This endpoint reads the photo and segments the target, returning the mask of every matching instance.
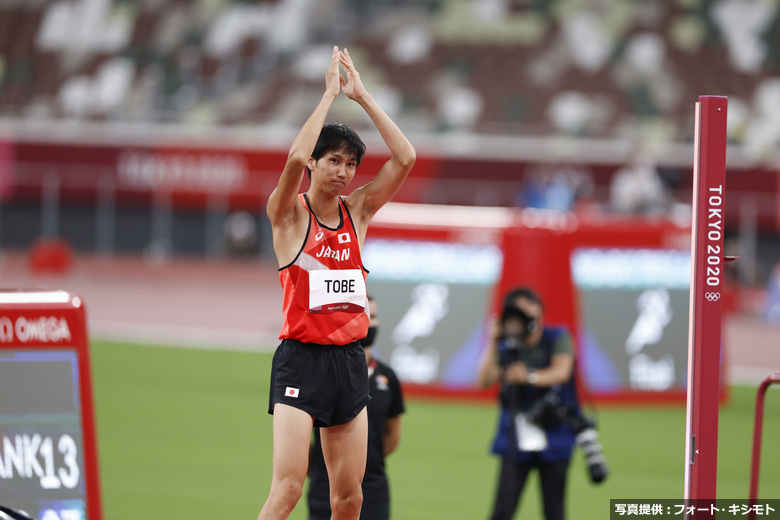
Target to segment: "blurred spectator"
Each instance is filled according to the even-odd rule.
[[[535,165],[524,179],[516,198],[516,205],[520,207],[568,211],[572,210],[579,199],[591,196],[593,188],[593,176],[583,168],[573,164],[564,162],[565,163]]]
[[[232,258],[243,258],[254,256],[257,252],[259,244],[258,238],[256,221],[252,215],[245,211],[237,211],[230,214],[226,219],[224,225],[224,233],[227,253]]]
[[[610,186],[610,207],[617,212],[633,214],[659,214],[665,211],[668,204],[668,197],[666,188],[660,175],[654,158],[648,150],[640,147],[626,165],[615,173]]]

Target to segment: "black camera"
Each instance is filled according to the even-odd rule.
[[[527,420],[539,426],[544,430],[557,426],[567,419],[570,414],[568,409],[560,403],[560,399],[555,392],[549,391],[544,394],[541,398],[533,402],[525,413]]]
[[[601,483],[608,477],[608,468],[594,420],[561,404],[560,399],[555,392],[549,391],[536,401],[532,405],[526,412],[526,418],[544,429],[548,429],[565,422],[571,426],[575,434],[575,441],[582,449],[584,454],[589,476],[593,483]]]
[[[499,321],[500,327],[500,334],[499,339],[504,340],[509,348],[518,348],[525,342],[530,333],[536,329],[537,323],[534,317],[530,316],[518,308],[512,305],[507,305],[504,308]]]

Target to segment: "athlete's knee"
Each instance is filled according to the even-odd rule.
[[[285,478],[278,481],[272,485],[271,491],[272,495],[272,499],[279,509],[288,514],[293,510],[300,499],[302,495],[303,487],[303,483],[294,478]]]
[[[331,506],[334,519],[357,519],[359,518],[363,500],[362,488],[358,485],[342,492],[334,494],[331,498]]]

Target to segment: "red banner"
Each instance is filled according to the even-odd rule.
[[[274,189],[287,158],[287,151],[280,151],[194,146],[138,146],[43,143],[14,143],[6,151],[0,146],[0,189],[6,194],[3,183],[14,185],[16,196],[25,199],[38,199],[48,181],[57,183],[62,200],[93,204],[100,190],[115,189],[118,204],[150,204],[154,193],[168,193],[174,208],[205,210],[211,197],[227,201],[230,208],[257,211]],[[417,162],[412,176],[395,197],[395,201],[406,202],[418,201],[428,191],[427,183],[437,161],[421,157]],[[389,156],[369,155],[364,158],[353,183],[354,187],[366,183],[377,173]]]

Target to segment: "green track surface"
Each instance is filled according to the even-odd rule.
[[[271,480],[272,418],[266,413],[271,354],[189,349],[95,342],[91,346],[104,516],[107,520],[154,519],[255,519],[267,495]],[[498,412],[492,404],[408,400],[400,449],[388,459],[395,520],[485,519],[492,501],[498,460],[488,453]],[[570,519],[609,519],[610,499],[680,499],[683,490],[685,410],[682,405],[655,407],[645,405],[600,407],[598,414],[599,430],[611,473],[605,484],[593,485],[588,481],[581,451],[576,451],[569,479],[568,510]],[[720,412],[718,498],[747,499],[756,388],[734,387]],[[780,392],[771,389],[767,396],[761,476],[759,497],[780,499]],[[541,518],[537,479],[531,478],[517,517],[527,519]],[[308,518],[304,499],[289,518],[300,520]]]

